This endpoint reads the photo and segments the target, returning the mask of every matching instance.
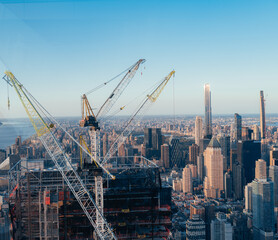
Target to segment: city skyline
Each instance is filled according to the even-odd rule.
[[[276,8],[278,2],[271,1],[267,4],[254,1],[247,3],[229,1],[222,3],[215,1],[195,3],[174,1],[161,3],[157,6],[156,1],[148,1],[127,5],[124,1],[110,2],[106,5],[99,2],[83,1],[79,2],[73,1],[36,1],[30,1],[20,5],[18,0],[12,2],[18,4],[4,4],[9,1],[0,1],[1,13],[0,18],[3,23],[0,28],[5,35],[1,45],[0,72],[3,76],[6,69],[12,70],[16,76],[54,116],[75,116],[80,114],[80,98],[81,94],[110,79],[142,57],[148,60],[136,76],[123,99],[123,103],[130,97],[147,89],[173,69],[177,70],[174,82],[175,94],[173,98],[173,82],[171,82],[152,111],[155,115],[172,113],[174,100],[176,114],[199,114],[203,112],[203,85],[208,82],[211,86],[213,114],[254,113],[259,112],[259,91],[264,90],[266,101],[266,113],[277,113],[275,107],[278,103],[275,91],[278,73],[275,66],[277,51],[275,44],[278,38],[277,33],[273,31],[277,22]],[[7,111],[7,95],[5,82],[0,82],[0,117],[25,117],[23,110],[17,100],[14,92],[10,89],[11,110]],[[111,92],[107,89],[103,89],[88,99],[99,106]],[[258,19],[257,15],[266,17]]]

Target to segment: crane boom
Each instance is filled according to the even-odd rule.
[[[148,110],[151,106],[158,98],[168,82],[175,73],[175,71],[174,70],[169,73],[157,87],[149,94],[143,102],[132,115],[127,122],[122,132],[117,138],[112,145],[101,163],[103,165],[107,163],[107,162],[113,155],[117,150],[125,141],[132,131],[134,130],[135,124],[132,124],[136,118],[137,122],[139,122],[142,118],[144,115],[142,114],[143,112]],[[141,113],[141,115],[138,114]]]
[[[143,59],[140,59],[130,68],[123,78],[110,95],[101,107],[96,115],[97,119],[99,119],[105,116],[111,109],[120,96],[124,90],[128,85],[131,81],[134,76],[140,65],[141,64],[142,64],[147,60]]]
[[[78,202],[83,210],[94,229],[98,237],[103,240],[108,240],[117,239],[112,230],[105,219],[102,213],[97,206],[89,191],[87,189],[84,183],[71,164],[70,160],[66,153],[51,129],[54,127],[53,124],[48,125],[42,116],[39,111],[35,106],[36,102],[30,100],[33,98],[23,86],[15,77],[11,72],[7,71],[6,70],[4,78],[12,84],[20,99],[31,122],[38,136],[45,148],[47,152],[50,156],[55,164],[56,168],[57,168]],[[102,218],[103,225],[102,229],[98,228],[96,223],[97,219],[97,215]],[[86,149],[79,145],[83,149],[86,153]]]

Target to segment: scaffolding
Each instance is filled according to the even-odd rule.
[[[58,239],[94,239],[94,230],[77,202],[64,181],[60,173],[55,168],[47,169],[34,168],[32,169],[25,168],[29,164],[24,164],[22,160],[10,170],[10,182],[9,186],[10,196],[10,213],[12,222],[13,234],[13,239],[37,239],[41,240]],[[149,239],[160,239],[167,238],[169,234],[171,226],[171,189],[162,186],[158,167],[146,159],[140,156],[130,156],[126,157],[114,157],[107,165],[112,173],[116,176],[116,180],[112,180],[107,177],[103,176],[104,208],[104,216],[114,229],[118,239],[136,239],[140,238]],[[89,191],[93,195],[95,187],[95,178],[103,172],[92,164],[86,164],[83,169],[80,168],[76,170]]]

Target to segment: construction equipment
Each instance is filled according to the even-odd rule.
[[[103,160],[104,161],[100,161],[104,166],[107,162],[113,155],[121,145],[122,145],[133,130],[135,126],[136,125],[134,120],[138,120],[136,122],[140,121],[144,115],[143,113],[148,110],[151,106],[158,98],[168,82],[173,75],[174,77],[175,71],[173,70],[168,74],[150,94],[146,96],[146,97],[142,104],[139,105],[139,106],[129,119],[125,125],[124,129],[122,132],[113,143]]]
[[[88,101],[86,94],[82,94],[82,118],[80,122],[80,127],[89,127],[89,134],[91,143],[92,163],[94,160],[99,163],[100,159],[100,134],[99,119],[103,120],[108,113],[116,102],[125,89],[131,81],[135,75],[140,65],[146,61],[143,59],[139,59],[136,63],[126,70],[126,73],[122,79],[104,103],[100,108],[96,116],[95,116],[91,107]],[[98,175],[95,178],[95,195],[96,203],[102,215],[103,215],[103,180],[102,176]],[[96,221],[99,231],[102,231],[104,223],[102,218],[97,212]],[[90,94],[93,91],[89,91]]]
[[[22,103],[29,118],[39,138],[50,156],[54,162],[56,167],[59,171],[78,202],[92,225],[98,238],[104,240],[117,239],[109,225],[103,216],[102,209],[99,209],[87,188],[73,167],[69,158],[55,135],[54,131],[57,130],[62,131],[69,137],[92,158],[94,157],[68,133],[26,89],[15,77],[9,70],[5,72],[4,80],[13,86]],[[111,177],[114,178],[103,166],[102,164],[98,163],[98,166]],[[97,220],[102,222],[101,228],[98,227]]]

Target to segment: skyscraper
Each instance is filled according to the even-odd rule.
[[[237,145],[237,159],[239,163],[242,168],[243,172],[242,186],[246,185],[248,183],[252,182],[252,181],[255,177],[255,163],[257,160],[261,158],[261,145],[259,141],[239,141]]]
[[[269,166],[269,177],[273,183],[274,185],[274,206],[277,207],[278,207],[278,166]]]
[[[205,171],[204,192],[205,196],[211,198],[218,198],[221,196],[221,192],[224,190],[223,181],[224,181],[223,174],[223,156],[221,153],[221,147],[219,143],[216,138],[212,138],[208,146],[204,152],[204,165]]]
[[[193,191],[192,178],[192,174],[190,169],[187,164],[183,170],[182,178],[183,192],[186,193],[192,193]]]
[[[168,144],[164,144],[162,145],[161,146],[161,159],[163,167],[168,168],[170,167],[170,158],[169,153],[170,155],[169,146]]]
[[[253,224],[253,228],[254,240],[259,240],[263,239],[267,240],[274,239],[274,195],[273,182],[266,179],[256,179],[252,181],[252,204]]]
[[[254,125],[253,128],[253,136],[252,140],[259,141],[260,140],[260,136],[259,127],[256,125]]]
[[[196,144],[191,144],[193,145],[189,146],[189,162],[195,165],[197,165],[197,157],[199,154],[199,146]]]
[[[209,84],[205,84],[204,88],[205,94],[205,121],[204,134],[204,138],[209,138],[209,140],[212,136],[212,123],[211,106],[211,95],[210,86]]]
[[[260,159],[257,162],[256,160],[255,174],[255,178],[258,179],[267,179],[266,164],[266,162],[264,160]]]
[[[263,91],[260,91],[260,120],[261,134],[261,138],[264,139],[266,138],[266,131],[265,114],[265,108],[264,95]]]
[[[211,222],[211,240],[232,240],[233,238],[233,228],[231,224],[232,223],[227,222],[227,219],[225,214],[221,212],[218,212],[216,216],[216,219]]]
[[[199,147],[200,145],[200,139],[204,138],[203,137],[203,133],[202,118],[199,116],[197,116],[195,122],[195,145],[196,143]]]
[[[242,117],[237,113],[235,113],[234,116],[234,124],[235,128],[234,130],[235,136],[235,140],[237,141],[242,139]]]
[[[223,170],[226,171],[230,166],[230,137],[228,136],[218,136],[217,139],[221,147],[221,152],[223,156]]]

